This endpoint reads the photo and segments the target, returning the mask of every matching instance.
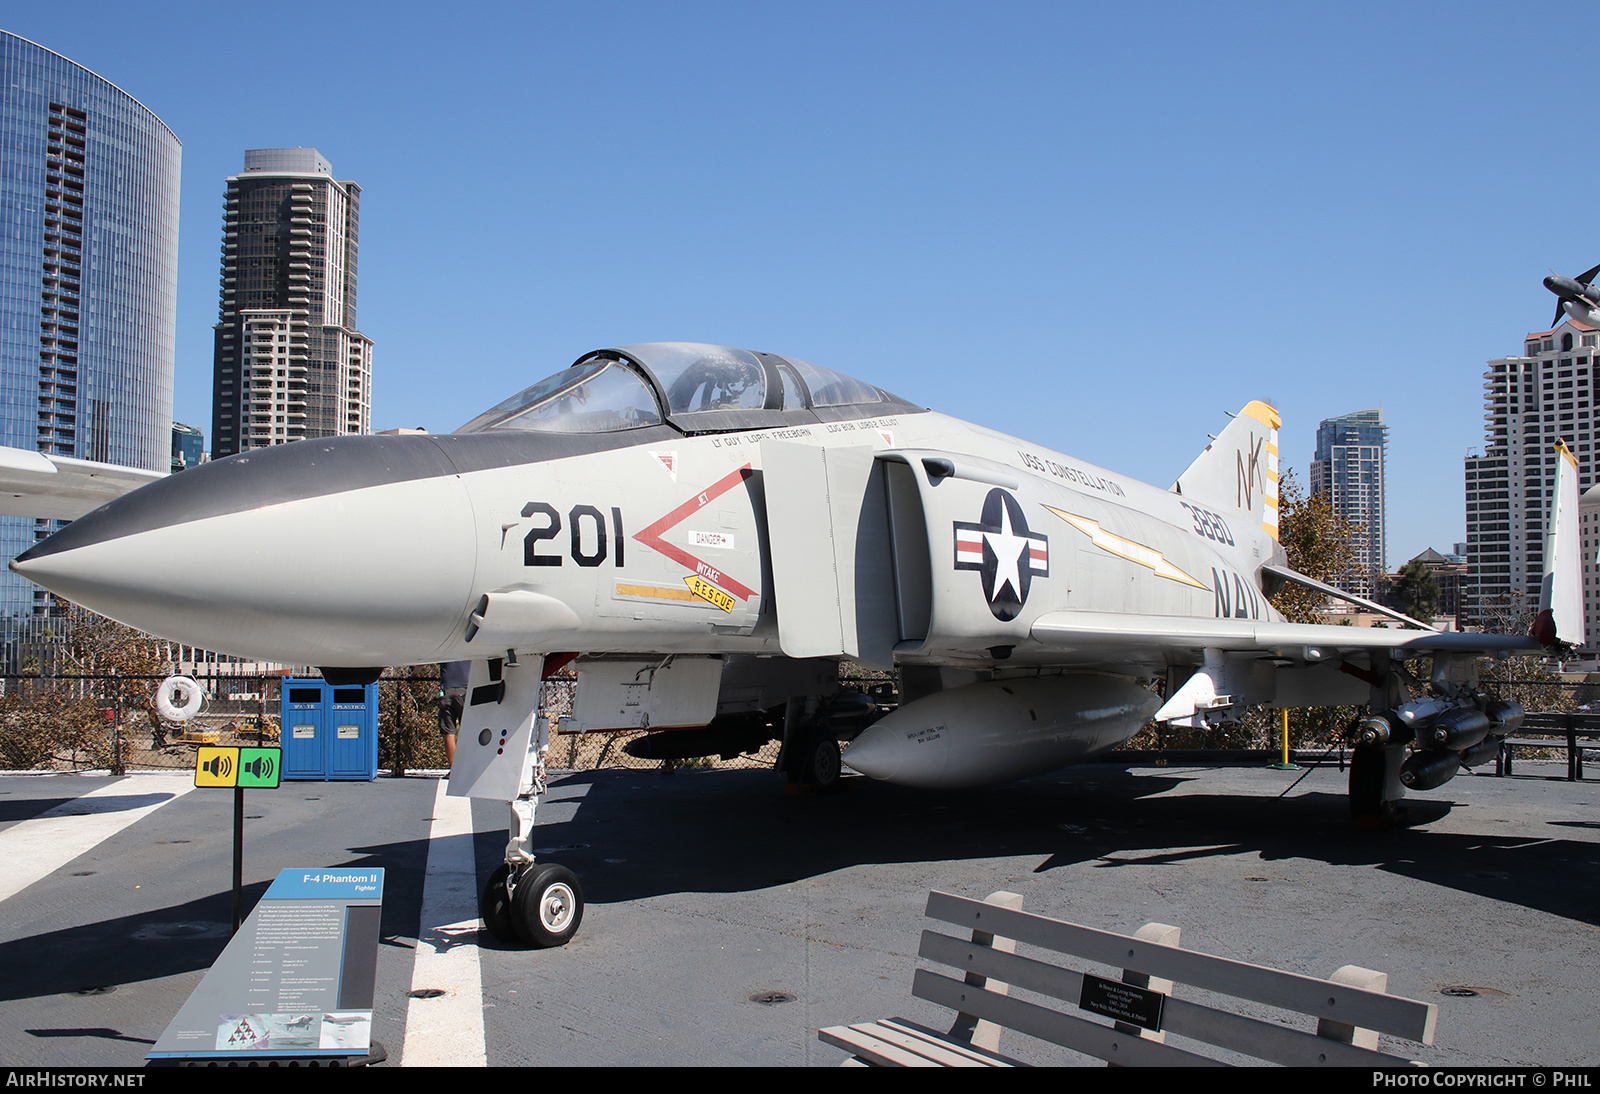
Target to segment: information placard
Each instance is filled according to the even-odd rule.
[[[384,873],[380,868],[339,867],[284,869],[147,1056],[152,1059],[183,1057],[291,1057],[363,1056],[369,1052]]]

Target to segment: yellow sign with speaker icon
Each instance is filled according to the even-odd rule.
[[[273,789],[280,785],[282,761],[282,749],[261,747],[228,747],[206,746],[198,750],[194,785],[198,787],[229,788],[235,787]]]

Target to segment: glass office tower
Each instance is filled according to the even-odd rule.
[[[1355,575],[1338,583],[1346,591],[1371,599],[1386,565],[1386,457],[1388,430],[1381,409],[1369,409],[1323,420],[1318,427],[1315,456],[1311,465],[1311,492],[1328,496],[1332,510],[1358,528],[1351,543],[1355,553]]]
[[[162,471],[170,466],[175,340],[180,143],[164,123],[130,95],[87,69],[35,43],[0,30],[0,413],[0,445]],[[45,612],[44,591],[0,569],[0,633],[12,634]],[[0,517],[0,553],[7,562],[58,526],[58,522]]]

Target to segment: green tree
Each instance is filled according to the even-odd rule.
[[[1339,585],[1347,582],[1357,574],[1357,553],[1353,545],[1364,526],[1335,513],[1325,495],[1305,493],[1292,469],[1284,467],[1279,486],[1279,541],[1285,551],[1287,567],[1328,584]],[[1292,747],[1322,747],[1343,733],[1358,711],[1352,707],[1293,709],[1288,714],[1289,739]],[[1269,598],[1289,622],[1322,623],[1326,596],[1298,585],[1286,584]],[[1281,732],[1280,711],[1255,707],[1246,714],[1243,727],[1256,744],[1274,747]]]
[[[1538,606],[1538,596],[1525,594],[1518,590],[1481,598],[1476,609],[1475,623],[1484,633],[1514,635],[1528,634],[1537,614]]]
[[[1364,527],[1334,512],[1326,496],[1304,493],[1292,469],[1285,467],[1279,485],[1279,541],[1285,551],[1288,567],[1325,583],[1337,585],[1355,576],[1357,556],[1353,543]],[[1311,623],[1320,622],[1325,596],[1297,585],[1286,584],[1268,598],[1290,622]]]
[[[106,680],[21,679],[12,681],[0,701],[0,762],[9,768],[110,767],[118,763],[117,729],[147,731],[160,723],[153,702],[154,686],[147,680],[126,681],[119,678],[166,674],[170,669],[161,640],[76,606],[58,600],[50,618],[59,621],[61,637],[54,672],[68,676],[115,676]]]
[[[443,741],[438,731],[439,703],[438,665],[422,665],[388,669],[380,681],[379,728],[379,765],[389,767],[396,777],[404,776],[408,769],[443,769],[447,767]]]

